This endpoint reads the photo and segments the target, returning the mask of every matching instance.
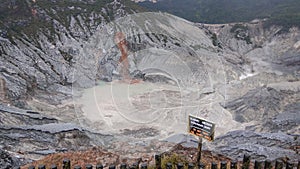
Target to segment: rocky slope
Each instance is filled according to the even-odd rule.
[[[1,142],[0,149],[7,151],[13,155],[17,162],[10,162],[3,156],[4,161],[1,161],[1,167],[7,165],[18,165],[26,163],[23,159],[36,159],[47,154],[63,151],[72,150],[76,150],[94,145],[102,145],[106,142],[104,138],[107,136],[109,142],[111,136],[97,133],[90,133],[74,122],[74,112],[71,106],[60,107],[58,113],[62,115],[54,116],[53,113],[56,108],[50,105],[55,105],[59,104],[64,100],[72,97],[72,85],[83,86],[85,79],[74,81],[72,76],[74,67],[73,65],[78,58],[75,58],[79,48],[100,28],[111,20],[139,10],[140,9],[129,1],[103,1],[99,2],[89,1],[78,1],[62,2],[43,0],[40,1],[18,0],[12,1],[3,1],[0,6],[1,19],[0,26],[1,61],[0,62],[0,99],[1,103],[0,110],[0,124],[1,128],[0,141]],[[33,101],[33,106],[29,105],[30,100]],[[42,115],[39,111],[45,112]]]
[[[294,159],[299,159],[299,78],[300,32],[298,28],[292,28],[286,33],[280,33],[281,27],[263,28],[261,21],[249,23],[214,25],[196,24],[165,13],[140,13],[129,15],[133,8],[124,2],[110,1],[102,4],[92,1],[83,2],[75,1],[69,2],[41,1],[8,1],[0,8],[11,12],[11,16],[18,16],[16,21],[12,22],[8,16],[1,18],[1,38],[0,87],[1,99],[0,116],[1,148],[22,157],[35,159],[44,154],[68,150],[83,149],[93,145],[98,145],[115,150],[135,145],[139,145],[147,151],[163,152],[167,147],[155,148],[153,141],[186,132],[186,118],[188,114],[196,115],[217,123],[216,140],[212,143],[206,143],[206,148],[225,154],[233,158],[241,157],[245,152],[251,152],[254,156],[273,159],[284,156]],[[114,39],[117,32],[125,33],[129,54],[129,72],[131,77],[140,81],[138,85],[122,85],[120,72],[123,64],[119,62],[121,54]],[[128,96],[122,93],[123,86],[133,89],[133,96]],[[85,87],[92,91],[92,97],[87,97]],[[88,110],[86,106],[98,100],[99,102]],[[22,8],[28,15],[17,15]],[[98,95],[94,95],[97,90],[94,86],[100,87]],[[32,25],[45,25],[40,29]]]
[[[11,102],[21,108],[25,106],[24,100],[26,100],[28,95],[33,95],[39,92],[40,99],[51,100],[54,105],[65,99],[70,95],[71,91],[67,86],[76,85],[81,85],[84,80],[75,82],[72,78],[72,74],[74,65],[81,57],[76,56],[83,45],[98,29],[111,20],[123,16],[127,13],[133,13],[134,7],[123,5],[129,2],[110,1],[100,2],[88,1],[84,2],[80,1],[61,2],[53,1],[31,1],[5,1],[1,6],[1,74],[1,79],[6,83],[1,83],[1,92],[3,92],[2,99]],[[53,97],[48,97],[53,93]]]

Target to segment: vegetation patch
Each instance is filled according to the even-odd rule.
[[[223,23],[244,22],[249,22],[255,19],[267,19],[267,21],[264,26],[269,28],[269,27],[275,24],[281,26],[286,30],[291,27],[296,26],[300,26],[300,0],[233,0],[229,1],[219,0],[190,0],[186,1],[180,0],[163,0],[156,3],[145,1],[138,4],[149,9],[153,11],[162,11],[170,13],[189,20],[195,22],[215,24]]]
[[[184,169],[187,169],[188,168],[187,165],[189,162],[186,158],[183,157],[178,155],[179,154],[173,153],[172,155],[163,157],[162,160],[161,165],[162,163],[162,169],[167,169],[167,163],[171,163],[172,164],[172,168],[176,168],[176,167],[178,163],[182,163],[184,165]]]
[[[233,33],[234,33],[235,38],[239,40],[243,40],[246,41],[247,44],[252,44],[249,34],[249,30],[247,26],[240,24],[236,24],[231,28],[230,32]]]
[[[212,38],[212,42],[214,46],[217,46],[222,49],[221,43],[219,41],[216,34],[214,32],[211,37]]]
[[[88,1],[90,2],[83,1],[63,0],[57,1],[43,0],[39,0],[34,3],[33,1],[17,0],[12,1],[10,0],[3,0],[3,1],[0,7],[0,30],[1,36],[8,39],[13,43],[14,43],[13,37],[17,37],[25,35],[29,38],[28,40],[35,42],[37,45],[36,39],[38,39],[38,34],[41,33],[45,34],[52,43],[56,34],[58,30],[55,31],[54,20],[58,21],[62,25],[68,30],[70,29],[71,16],[78,20],[77,16],[81,15],[86,20],[82,21],[85,23],[89,21],[89,16],[93,13],[101,15],[105,19],[106,23],[114,19],[115,12],[112,2],[115,0]],[[141,11],[144,9],[129,0],[125,0],[121,2],[128,6],[123,10],[128,10],[127,13],[132,13],[136,11]],[[101,19],[95,19],[99,22],[94,24],[97,25],[104,21]],[[102,12],[104,8],[106,12]],[[87,23],[86,26],[90,26]]]
[[[72,56],[67,52],[61,51],[63,50],[59,50],[61,54],[66,61],[70,63],[73,58],[73,56]]]

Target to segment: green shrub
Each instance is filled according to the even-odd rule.
[[[175,153],[174,153],[170,156],[164,156],[162,159],[162,163],[161,161],[162,167],[162,169],[166,169],[167,162],[168,164],[169,162],[172,163],[173,168],[176,168],[176,166],[179,162],[180,163],[184,164],[184,169],[187,169],[188,160],[187,159],[182,157]]]

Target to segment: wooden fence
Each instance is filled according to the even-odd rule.
[[[294,168],[300,169],[300,158],[298,162],[298,163],[299,164],[288,161],[285,162],[281,160],[277,160],[273,162],[269,160],[263,161],[257,161],[251,162],[250,156],[246,155],[244,155],[243,161],[239,162],[235,161],[226,162],[228,161],[222,161],[218,164],[214,162],[207,166],[202,163],[200,163],[196,165],[193,163],[184,164],[182,163],[178,163],[175,165],[170,162],[168,162],[164,168],[169,169],[185,169],[183,168],[192,169],[248,169],[252,168],[257,169],[296,169]],[[148,168],[147,164],[143,164],[139,165],[138,163],[134,163],[133,165],[128,165],[124,163],[118,166],[112,165],[109,166],[108,169],[146,169]],[[162,169],[161,156],[162,155],[155,155],[155,167],[151,167],[157,169]],[[62,163],[62,169],[71,169],[71,163],[69,159],[65,159]],[[80,166],[75,166],[72,168],[76,169],[93,169],[93,167],[94,166],[90,164],[86,164],[83,168]],[[42,165],[34,166],[29,166],[28,169],[48,169],[45,165],[41,164]],[[95,169],[102,169],[104,168],[102,164],[97,164],[94,168]],[[52,169],[58,169],[57,165],[53,165],[49,168]],[[20,169],[20,166],[19,168],[16,169]]]

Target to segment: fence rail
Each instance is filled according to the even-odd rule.
[[[293,163],[289,161],[287,161],[277,160],[273,162],[269,160],[262,161],[256,160],[252,163],[251,160],[250,156],[246,155],[244,155],[243,161],[238,166],[239,162],[235,161],[235,160],[227,162],[228,161],[221,161],[218,165],[218,163],[213,162],[209,165],[206,166],[205,164],[201,163],[195,165],[194,163],[186,163],[188,164],[179,163],[175,164],[175,165],[170,162],[166,163],[166,165],[162,167],[161,159],[161,155],[155,155],[155,166],[152,168],[159,169],[165,168],[168,169],[185,169],[183,168],[192,169],[251,169],[249,168],[258,169],[300,169],[300,158],[298,162],[299,163]],[[124,163],[123,163],[118,166],[112,165],[108,166],[108,169],[148,169],[148,164],[144,163],[140,165],[137,163],[131,164],[133,165],[128,165]],[[77,166],[79,165],[72,167],[75,169],[103,169],[105,167],[101,164],[98,164],[94,166],[90,164],[87,164],[82,168],[82,166]],[[68,159],[64,159],[62,162],[62,169],[72,169],[71,166],[71,161]],[[29,166],[28,169],[48,169],[45,165],[41,164],[37,166]],[[49,169],[59,169],[56,165],[52,165]],[[20,167],[19,167],[15,169],[20,169]],[[250,167],[251,165],[252,164],[252,167]]]

